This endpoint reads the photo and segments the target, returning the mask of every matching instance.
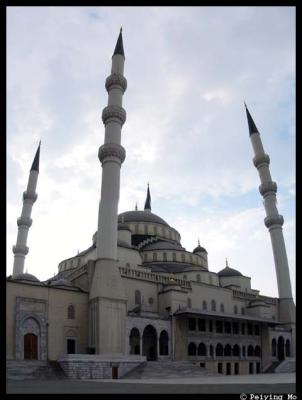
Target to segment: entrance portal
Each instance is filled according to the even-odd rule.
[[[150,325],[149,325],[144,329],[143,336],[143,346],[142,344],[143,350],[143,355],[145,355],[147,359],[147,361],[153,361],[157,360],[157,336],[156,331],[154,327]]]
[[[284,348],[284,339],[281,335],[278,339],[277,350],[278,348],[278,360],[281,361],[285,359]]]
[[[25,335],[24,336],[24,359],[31,360],[37,360],[38,358],[38,352],[37,337],[35,334],[29,333]]]

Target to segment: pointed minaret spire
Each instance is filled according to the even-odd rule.
[[[248,122],[249,130],[249,134],[252,135],[254,133],[259,133],[257,128],[252,118],[246,105],[246,103],[244,103],[246,109],[246,113]]]
[[[200,239],[198,237],[198,246],[200,246]]]
[[[30,172],[31,171],[34,170],[38,172],[39,172],[39,165],[40,149],[41,141],[40,139],[39,145],[36,152],[31,168]]]
[[[150,211],[151,213],[151,199],[149,187],[149,182],[148,184],[147,193],[147,197],[145,203],[144,210],[146,211]]]
[[[226,268],[229,268],[228,261],[226,257]]]
[[[17,241],[15,246],[13,246],[14,259],[13,272],[13,277],[24,272],[25,257],[30,249],[26,246],[29,229],[32,224],[31,213],[33,205],[37,198],[36,189],[39,172],[39,168],[40,142],[34,158],[34,160],[30,171],[27,188],[23,195],[23,204],[21,216],[17,221],[18,228]]]
[[[138,206],[136,201],[135,207],[135,211],[138,211]]]
[[[122,32],[122,26],[120,29],[120,32],[116,45],[113,55],[114,57],[117,54],[119,54],[125,57],[123,45]]]

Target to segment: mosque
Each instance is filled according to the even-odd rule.
[[[191,252],[182,246],[180,233],[163,218],[152,212],[150,189],[148,185],[144,209],[117,213],[120,187],[120,170],[126,156],[125,150],[121,145],[121,131],[127,115],[121,103],[127,84],[124,74],[125,57],[121,30],[112,58],[111,73],[106,80],[105,86],[108,93],[108,104],[101,115],[105,128],[105,140],[98,153],[102,168],[101,200],[99,204],[98,229],[93,235],[91,246],[84,251],[60,262],[57,275],[43,282],[33,275],[24,272],[24,261],[29,249],[26,245],[28,232],[31,225],[31,210],[37,198],[36,190],[39,172],[40,143],[31,166],[27,188],[23,195],[23,205],[21,217],[17,221],[18,228],[17,243],[13,246],[14,258],[13,274],[7,278],[7,361],[36,360],[58,362],[69,378],[109,378],[114,371],[121,377],[139,365],[157,360],[192,363],[215,373],[226,374],[249,374],[284,371],[295,363],[295,307],[292,294],[287,257],[282,230],[283,218],[278,212],[276,204],[277,184],[272,181],[269,168],[270,160],[263,148],[259,132],[247,108],[246,111],[250,138],[255,155],[253,162],[258,171],[261,183],[259,190],[263,197],[266,216],[264,223],[270,232],[278,285],[278,298],[268,297],[251,287],[251,278],[228,265],[217,273],[210,270],[207,250],[199,244]]]

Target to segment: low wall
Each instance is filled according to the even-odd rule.
[[[58,360],[67,377],[71,379],[112,379],[113,373],[113,368],[117,368],[118,379],[123,377],[127,373],[141,364],[146,362],[146,356],[132,356],[130,355],[117,357],[108,355],[106,356],[99,355],[73,354],[61,356]]]

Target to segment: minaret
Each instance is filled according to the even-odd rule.
[[[276,272],[279,298],[279,320],[284,323],[295,323],[295,306],[293,300],[288,263],[285,245],[282,228],[284,221],[283,216],[279,214],[276,204],[276,200],[277,184],[271,178],[269,167],[270,162],[270,158],[264,151],[259,132],[245,104],[249,130],[249,132],[255,156],[253,162],[258,171],[261,183],[259,187],[260,194],[263,196],[266,215],[264,222],[269,231],[272,245]]]
[[[117,264],[117,240],[118,208],[120,185],[120,171],[121,165],[125,159],[125,150],[121,145],[121,130],[126,118],[126,113],[122,106],[122,98],[127,86],[127,82],[123,75],[125,59],[123,45],[122,33],[121,29],[112,58],[111,74],[106,80],[105,86],[108,93],[108,105],[103,109],[102,118],[105,128],[105,138],[104,143],[99,149],[98,157],[102,165],[102,179],[101,196],[99,207],[97,242],[97,258],[90,291],[90,346],[95,348],[97,354],[123,354],[125,350],[125,334],[126,300],[125,291]]]
[[[149,182],[148,184],[147,191],[147,195],[145,203],[144,210],[147,211],[151,212],[151,199],[149,187]]]
[[[24,267],[25,257],[30,249],[26,246],[28,233],[29,229],[32,224],[31,214],[32,208],[34,203],[37,199],[36,189],[39,171],[40,142],[33,161],[30,171],[27,188],[23,195],[23,206],[21,216],[17,221],[18,229],[17,241],[15,246],[13,246],[14,259],[13,272],[13,277],[24,272]]]

